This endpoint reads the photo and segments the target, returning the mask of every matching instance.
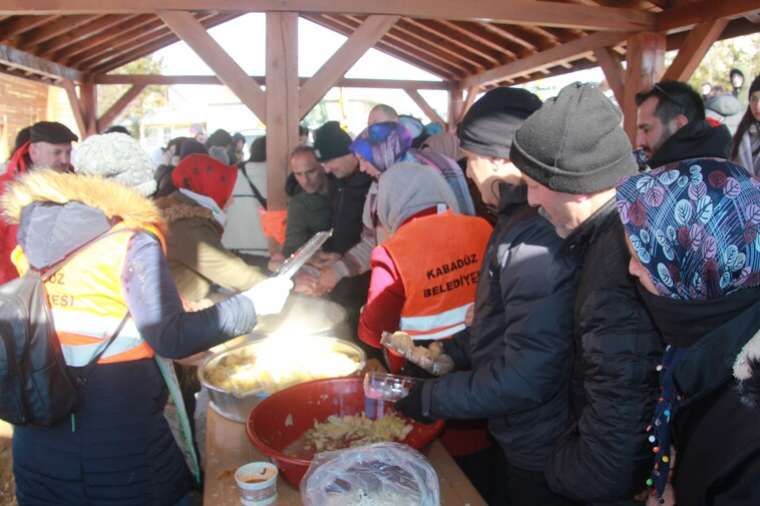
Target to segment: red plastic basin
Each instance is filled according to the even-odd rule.
[[[304,432],[313,427],[315,420],[319,422],[325,421],[330,415],[345,416],[358,414],[364,411],[364,396],[362,378],[350,377],[349,378],[321,379],[299,384],[275,393],[262,401],[251,411],[246,426],[247,435],[254,446],[265,455],[273,459],[287,481],[297,488],[311,463],[310,459],[299,458],[284,454],[282,450],[301,436]],[[413,426],[413,430],[402,442],[419,450],[431,443],[441,433],[445,422],[440,421],[427,425],[408,420]]]

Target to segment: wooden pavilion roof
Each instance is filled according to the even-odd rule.
[[[412,8],[410,15],[400,15],[392,26],[376,44],[375,48],[446,80],[487,87],[502,84],[515,84],[599,65],[593,51],[599,47],[610,47],[614,58],[621,60],[625,57],[627,37],[631,32],[663,25],[661,17],[676,0],[557,0],[569,8],[593,8],[598,18],[575,22],[565,20],[546,23],[521,24],[481,19],[468,19],[462,14],[450,19],[417,17]],[[94,7],[64,14],[53,11],[16,15],[0,15],[0,44],[22,52],[75,71],[71,76],[77,82],[82,76],[104,74],[180,40],[158,14],[137,9],[124,13],[109,11],[97,12],[97,2],[90,2]],[[301,17],[348,36],[355,32],[367,17],[366,13],[348,14],[312,10],[300,12]],[[0,59],[0,71],[55,84],[60,80],[60,72],[40,70],[39,65],[26,66],[16,58]],[[209,28],[242,15],[242,10],[193,10],[193,15],[204,27]],[[734,17],[722,32],[721,39],[760,31],[756,18]],[[576,51],[558,60],[554,59],[543,66],[540,61],[521,68],[518,62],[530,56],[570,44]],[[680,47],[690,26],[681,24],[669,31],[667,42],[668,50]],[[507,79],[502,78],[504,68],[512,71]],[[604,24],[604,30],[591,29],[597,24]],[[607,15],[610,22],[601,20]]]

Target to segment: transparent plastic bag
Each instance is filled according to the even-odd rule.
[[[438,477],[432,466],[422,454],[406,445],[397,443],[377,443],[372,445],[316,454],[301,484],[301,498],[304,506],[440,506],[440,495]]]

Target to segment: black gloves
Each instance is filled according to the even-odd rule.
[[[420,383],[413,386],[408,395],[395,403],[395,409],[402,414],[416,421],[426,424],[432,423],[436,420],[427,416],[423,412],[422,391],[424,383]]]

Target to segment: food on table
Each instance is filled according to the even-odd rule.
[[[364,413],[341,417],[332,415],[324,422],[315,422],[314,427],[305,433],[306,448],[320,452],[360,446],[379,442],[402,441],[413,429],[412,425],[396,414],[391,412],[380,419],[374,420],[367,418]]]
[[[276,336],[227,354],[207,368],[206,375],[207,380],[211,385],[240,396],[257,391],[272,393],[295,384],[322,378],[346,376],[356,372],[361,366],[362,358],[358,351],[343,343],[318,339],[301,339],[293,340]]]

